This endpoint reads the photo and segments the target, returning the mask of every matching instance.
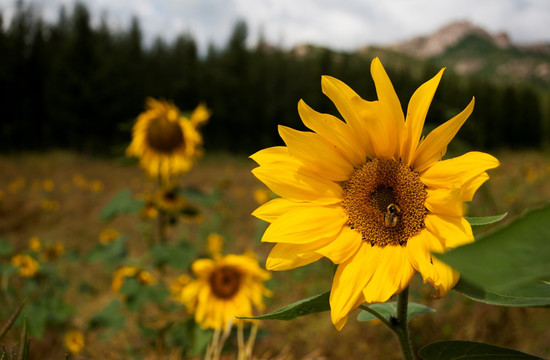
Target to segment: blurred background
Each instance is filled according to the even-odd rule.
[[[550,2],[541,0],[384,1],[285,1],[218,0],[152,1],[60,0],[28,1],[0,0],[0,230],[2,263],[9,263],[11,253],[28,252],[29,238],[38,237],[45,243],[62,242],[65,253],[55,261],[40,260],[40,267],[56,275],[60,283],[34,279],[17,279],[12,291],[35,282],[38,301],[25,307],[29,318],[38,320],[42,327],[32,332],[31,359],[63,358],[67,345],[62,338],[68,329],[76,328],[86,332],[86,351],[74,355],[75,359],[181,358],[155,346],[156,332],[137,327],[130,312],[109,307],[116,295],[110,292],[113,268],[139,259],[145,264],[149,253],[146,240],[156,229],[151,224],[124,215],[111,219],[100,219],[105,208],[123,188],[134,194],[151,193],[156,185],[136,164],[123,159],[134,121],[143,110],[146,96],[169,99],[185,112],[204,101],[213,114],[203,129],[205,155],[184,178],[186,185],[209,197],[201,222],[179,222],[170,232],[179,239],[197,239],[192,245],[201,251],[209,232],[219,232],[226,238],[226,252],[255,251],[262,265],[271,247],[258,241],[266,225],[249,215],[259,204],[254,190],[267,190],[249,172],[255,165],[246,157],[262,148],[282,144],[276,129],[278,124],[304,129],[297,112],[297,102],[303,98],[313,109],[338,115],[332,103],[321,92],[321,75],[338,77],[368,101],[377,98],[369,69],[373,57],[380,57],[406,110],[408,100],[418,86],[435,75],[443,67],[447,68],[429,112],[425,133],[458,113],[476,96],[475,110],[448,148],[449,157],[473,150],[488,151],[503,164],[489,173],[491,177],[468,206],[468,215],[481,216],[509,213],[507,220],[550,200]],[[412,320],[413,342],[419,346],[438,340],[455,339],[482,341],[546,357],[550,356],[550,332],[547,309],[498,307],[474,302],[453,291],[442,300],[433,300],[431,289],[416,278],[411,291],[412,300],[432,307],[438,311]],[[399,359],[396,340],[383,326],[350,321],[341,333],[334,330],[327,312],[288,322],[263,322],[254,353],[260,359],[343,359],[348,358]],[[330,289],[331,262],[320,261],[306,267],[274,274],[269,284],[275,295],[266,301],[266,312]],[[109,267],[88,257],[98,246],[98,237],[105,228],[117,229],[125,240],[124,249]],[[0,292],[0,322],[7,318],[23,297]],[[6,343],[17,343],[19,332],[13,331]],[[187,346],[170,339],[173,349]],[[179,265],[188,270],[188,258]]]
[[[374,56],[379,56],[393,81],[404,108],[416,87],[436,74],[441,67],[448,68],[428,117],[428,124],[433,127],[456,114],[475,96],[477,100],[474,114],[457,136],[462,142],[478,149],[511,148],[540,149],[550,143],[550,34],[546,20],[550,19],[549,4],[544,1],[487,1],[482,4],[442,0],[435,8],[422,1],[416,8],[400,0],[383,5],[372,2],[305,3],[275,2],[132,1],[111,3],[103,1],[22,1],[0,0],[0,105],[3,110],[0,128],[0,150],[5,152],[59,148],[100,155],[119,154],[129,141],[130,129],[147,96],[168,98],[182,109],[191,109],[204,100],[215,114],[204,130],[206,149],[248,154],[261,148],[279,143],[276,124],[302,128],[295,106],[300,98],[319,111],[335,113],[332,104],[320,91],[320,76],[326,74],[340,78],[368,100],[375,99],[375,94],[370,77],[370,62]]]

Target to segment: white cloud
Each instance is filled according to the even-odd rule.
[[[390,0],[386,1],[372,0],[150,0],[82,0],[89,8],[96,23],[103,12],[107,13],[110,22],[124,28],[128,26],[132,16],[137,16],[147,40],[151,41],[157,35],[170,41],[183,32],[190,32],[204,51],[210,41],[219,46],[225,44],[237,20],[242,19],[249,25],[250,43],[256,43],[260,30],[269,42],[288,47],[300,43],[309,42],[349,50],[373,43],[380,44],[406,39],[419,35],[427,34],[452,21],[459,20],[469,20],[493,32],[506,31],[514,41],[550,41],[550,29],[548,23],[550,16],[550,0],[415,0]],[[60,5],[64,5],[70,10],[75,0],[30,0],[40,8],[48,21],[56,21]],[[0,0],[0,9],[4,16],[4,22],[11,17],[14,7],[15,0]]]

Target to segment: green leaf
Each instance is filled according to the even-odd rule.
[[[3,239],[0,238],[0,256],[8,256],[12,254],[13,254],[13,246],[9,243]]]
[[[525,284],[514,288],[497,291],[483,289],[463,279],[461,279],[453,289],[476,301],[494,305],[505,306],[519,306],[523,307],[546,306],[550,306],[550,283],[539,281]]]
[[[377,312],[381,315],[385,317],[390,322],[390,317],[397,318],[397,302],[387,302],[376,304],[368,305],[369,308]],[[407,323],[412,318],[417,315],[426,313],[435,312],[435,309],[419,304],[410,302],[408,303],[407,318]],[[368,321],[372,320],[377,319],[375,316],[367,311],[363,310],[357,317],[358,321]]]
[[[484,226],[492,224],[500,221],[506,217],[508,213],[507,212],[502,214],[493,216],[481,217],[465,217],[466,220],[473,226]]]
[[[120,214],[125,214],[138,213],[143,206],[144,202],[133,197],[132,193],[130,189],[124,189],[119,192],[113,196],[110,201],[102,210],[100,214],[100,218],[102,221],[106,221]]]
[[[88,255],[88,261],[93,262],[101,262],[106,264],[112,267],[121,260],[124,259],[127,254],[126,242],[123,236],[117,240],[112,242],[105,245],[102,244],[98,244],[92,249]]]
[[[478,241],[452,250],[444,254],[433,254],[435,256],[459,271],[464,278],[486,289],[500,290],[517,286],[538,280],[550,279],[550,225],[550,205],[528,213],[505,226],[498,229],[484,236]]]
[[[423,360],[466,360],[470,359],[475,360],[541,360],[541,358],[514,350],[477,342],[465,341],[442,341],[427,345],[420,349],[418,353]]]
[[[121,302],[118,300],[114,300],[95,315],[90,321],[90,328],[96,328],[100,327],[105,328],[109,328],[115,330],[119,330],[124,328],[125,321],[126,319],[121,310]]]
[[[322,294],[303,299],[279,309],[273,312],[255,317],[243,317],[240,319],[276,320],[291,320],[303,316],[311,314],[330,310],[330,305],[329,303],[330,291]]]
[[[155,266],[166,265],[170,266],[176,269],[184,269],[189,267],[195,258],[196,254],[196,249],[192,244],[182,241],[172,245],[160,244],[155,244],[151,250],[151,255]]]

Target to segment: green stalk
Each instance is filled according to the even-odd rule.
[[[409,336],[408,325],[407,310],[408,312],[408,294],[409,290],[408,287],[400,293],[397,298],[397,324],[393,325],[393,330],[397,336],[400,344],[404,360],[414,360],[415,358],[412,347],[412,343]]]

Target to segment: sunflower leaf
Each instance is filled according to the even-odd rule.
[[[469,222],[471,226],[484,226],[492,224],[500,221],[506,217],[508,213],[507,212],[502,214],[493,216],[479,217],[465,217],[465,219]]]
[[[239,319],[273,320],[291,320],[303,316],[311,314],[330,310],[330,305],[329,303],[330,291],[322,294],[303,299],[279,309],[273,312],[255,317],[239,317]]]
[[[463,279],[461,279],[453,289],[476,301],[494,305],[505,306],[531,307],[538,306],[550,306],[550,282],[539,281],[525,284],[514,288],[497,291],[483,289]]]
[[[465,360],[470,359],[498,360],[502,359],[517,360],[541,360],[541,358],[520,352],[515,350],[482,343],[467,341],[442,341],[429,344],[419,350],[419,356],[424,360]]]
[[[546,206],[529,212],[523,216],[483,236],[478,241],[452,250],[444,254],[433,254],[438,258],[460,272],[462,277],[484,289],[496,291],[512,288],[539,280],[550,280],[550,224],[550,205]]]
[[[127,188],[120,191],[112,197],[108,204],[101,210],[100,217],[101,221],[107,221],[120,214],[125,214],[138,213],[143,206],[144,202],[133,197],[132,193],[130,189]]]
[[[368,305],[369,308],[377,312],[384,317],[390,322],[390,317],[397,318],[397,302],[386,302],[388,303],[383,303]],[[427,306],[416,303],[410,302],[408,304],[407,317],[407,321],[411,321],[409,320],[417,315],[426,313],[435,312],[435,310]],[[358,321],[368,321],[377,319],[374,315],[366,311],[362,311],[357,318]]]

